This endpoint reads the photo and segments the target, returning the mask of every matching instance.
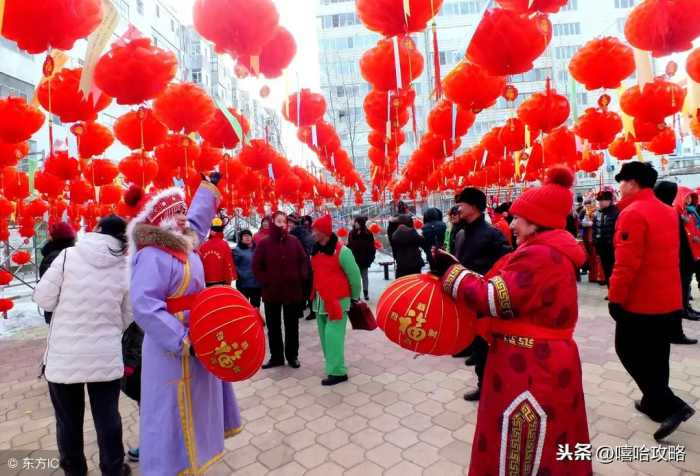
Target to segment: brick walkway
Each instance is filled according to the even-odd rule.
[[[346,355],[350,371],[350,382],[330,388],[320,386],[323,370],[320,346],[314,322],[301,321],[301,369],[283,368],[259,372],[252,380],[235,386],[245,423],[244,432],[225,443],[228,450],[225,459],[207,474],[214,475],[357,475],[361,476],[464,475],[468,464],[476,418],[476,405],[462,401],[464,391],[475,386],[475,374],[458,359],[414,356],[390,343],[379,330],[371,333],[355,331],[348,334]],[[656,445],[651,435],[658,426],[634,410],[632,401],[641,395],[619,363],[613,348],[613,327],[600,286],[583,284],[580,291],[582,316],[575,336],[582,356],[586,403],[593,445]],[[0,340],[0,449],[52,449],[56,447],[54,418],[45,382],[36,378],[46,330],[38,327],[13,340]],[[700,475],[700,419],[697,415],[672,436],[669,442],[687,447],[685,463],[633,463],[593,464],[597,475]],[[700,410],[700,346],[674,346],[672,352],[671,385],[678,395]],[[121,406],[126,444],[137,446],[138,418],[136,405],[122,397]],[[90,415],[86,415],[86,452],[93,468],[98,464],[96,438]],[[700,336],[700,324],[684,321],[687,335]],[[378,273],[370,275],[375,288],[385,284]]]

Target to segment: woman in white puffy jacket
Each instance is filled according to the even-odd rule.
[[[102,475],[127,475],[131,473],[124,461],[121,418],[118,409],[120,381],[124,371],[121,342],[122,334],[132,320],[129,306],[126,243],[126,222],[118,216],[112,215],[101,219],[95,232],[83,235],[75,247],[62,251],[37,285],[33,299],[44,310],[53,312],[44,360],[45,372],[57,422],[57,437],[61,466],[68,475],[87,475],[87,466],[83,446],[83,422],[85,406],[84,387],[87,387],[100,453],[100,467]]]

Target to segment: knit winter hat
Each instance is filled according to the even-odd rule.
[[[527,190],[513,203],[510,209],[511,214],[525,219],[534,224],[551,229],[565,229],[567,217],[571,212],[573,203],[573,195],[571,189],[574,182],[573,172],[566,166],[556,166],[549,169],[544,185],[540,187]]]
[[[66,241],[75,240],[77,234],[71,224],[64,222],[58,222],[51,225],[49,230],[49,234],[52,239],[56,241]]]
[[[477,188],[472,187],[468,187],[455,197],[455,203],[465,203],[470,205],[476,208],[482,212],[485,211],[487,203],[486,195],[482,191]]]
[[[324,234],[330,236],[333,232],[333,228],[332,219],[331,215],[324,215],[316,220],[312,225],[312,229],[315,229]]]

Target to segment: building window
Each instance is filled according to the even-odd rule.
[[[586,105],[588,102],[587,93],[583,92],[584,93],[577,93],[576,100],[577,98],[577,104],[580,105]]]
[[[577,3],[578,0],[568,0],[567,4],[563,7],[562,6],[561,11],[576,11],[578,6]]]
[[[617,19],[617,26],[618,32],[623,33],[624,33],[626,22],[626,17],[622,17]]]
[[[630,8],[634,6],[634,0],[614,0],[615,8]]]
[[[197,84],[201,84],[202,82],[202,76],[201,69],[193,69],[192,72],[192,82]]]
[[[137,0],[136,3],[137,8],[137,12],[142,15],[144,14],[144,4],[143,0]]]
[[[553,27],[553,36],[562,36],[577,35],[581,34],[580,22],[574,23],[567,23],[555,24]]]
[[[569,45],[567,46],[560,46],[555,48],[555,58],[559,60],[566,60],[571,58],[581,46],[575,45]]]

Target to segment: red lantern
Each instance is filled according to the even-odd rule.
[[[99,195],[99,203],[103,205],[116,205],[121,199],[123,194],[123,190],[119,185],[111,183],[101,187]]]
[[[396,152],[399,147],[404,143],[406,139],[405,135],[402,131],[398,130],[389,137],[385,137],[385,131],[371,130],[368,136],[368,141],[370,145],[376,148],[382,149],[382,150],[386,148],[389,152]]]
[[[409,33],[421,32],[425,29],[428,22],[439,12],[444,0],[410,0],[408,4],[409,10],[405,10],[403,0],[357,0],[356,5],[357,14],[360,20],[369,30],[374,31],[388,37]]]
[[[337,236],[341,238],[346,238],[349,234],[348,230],[345,228],[340,228],[337,232]]]
[[[95,122],[89,122],[84,124],[76,124],[71,130],[78,138],[78,149],[81,158],[88,158],[102,154],[114,141],[114,137],[110,129],[105,126]],[[80,131],[75,130],[80,128]]]
[[[23,210],[23,213],[25,213],[30,217],[37,219],[42,217],[48,210],[48,203],[40,198],[35,199],[30,201]]]
[[[406,87],[423,73],[424,60],[410,36],[401,36],[395,39],[389,38],[380,39],[376,46],[365,52],[360,59],[360,70],[363,78],[376,89],[382,91],[398,90],[394,45],[394,40],[398,46],[399,68],[402,88]]]
[[[155,155],[158,162],[159,170],[159,175],[168,176],[175,169],[179,167],[190,167],[195,163],[200,153],[200,148],[195,141],[186,136],[179,134],[171,134],[166,139],[166,141],[155,149]]]
[[[80,205],[84,204],[90,200],[95,200],[95,190],[93,186],[83,180],[75,180],[71,182],[69,189],[70,191],[70,198],[71,204],[76,205]]]
[[[125,44],[118,42],[113,43],[110,50],[101,57],[95,68],[94,76],[95,84],[103,91],[116,99],[118,104],[138,104],[158,96],[175,76],[177,71],[177,59],[174,53],[152,46],[150,38],[136,38]]]
[[[269,165],[272,165],[274,174],[276,178],[284,171],[290,167],[285,158],[279,155],[277,151],[268,143],[261,139],[253,139],[244,146],[239,154],[239,158],[241,163],[255,170],[263,171],[267,174]]]
[[[39,85],[36,92],[38,100],[44,109],[58,116],[62,122],[95,121],[98,116],[98,112],[108,107],[112,101],[111,97],[102,93],[95,99],[91,92],[86,99],[80,89],[80,80],[82,73],[82,68],[63,68],[50,78],[44,78]],[[51,92],[49,99],[49,88]]]
[[[265,354],[265,334],[261,317],[241,293],[229,287],[217,286],[205,289],[199,293],[190,314],[189,335],[197,357],[208,370],[221,380],[232,382],[245,380],[251,377],[261,368]]]
[[[212,145],[206,142],[202,145],[200,155],[195,161],[195,168],[199,171],[205,173],[211,172],[224,158],[223,150],[210,146]]]
[[[158,163],[148,155],[140,152],[134,152],[120,161],[118,167],[120,172],[124,177],[126,182],[134,184],[142,188],[144,188],[153,182],[158,172]]]
[[[414,102],[415,98],[415,92],[411,89],[404,89],[400,91],[394,91],[388,92],[384,91],[372,90],[364,97],[363,106],[367,123],[372,129],[386,131],[388,121],[392,129],[399,129],[406,125],[410,119],[408,110]]]
[[[85,179],[94,186],[98,187],[112,183],[119,173],[117,165],[108,159],[96,159],[89,162],[83,172]]]
[[[700,139],[700,121],[696,115],[691,121],[690,127],[691,131],[695,138]]]
[[[0,286],[5,286],[12,282],[13,278],[12,274],[5,270],[4,269],[0,269]]]
[[[282,74],[283,70],[289,66],[296,54],[297,48],[295,40],[293,36],[286,28],[279,26],[273,38],[263,47],[258,60],[259,72],[269,79],[279,78]],[[238,63],[257,75],[251,64],[251,56],[238,56]]]
[[[322,94],[312,92],[308,89],[302,89],[300,92],[292,94],[288,99],[282,110],[283,116],[290,122],[299,126],[310,126],[322,120],[326,110],[326,101]],[[298,115],[298,109],[301,111]]]
[[[337,134],[334,127],[325,121],[321,121],[316,124],[311,126],[303,126],[298,129],[297,135],[298,139],[307,144],[310,148],[316,152],[331,153],[336,151],[341,145],[340,139]],[[314,143],[314,137],[313,128],[316,127],[315,144]]]
[[[9,166],[15,166],[19,160],[26,156],[29,152],[29,144],[25,141],[14,144],[1,142],[0,140],[0,169]]]
[[[236,133],[228,120],[224,115],[222,111],[217,108],[213,116],[199,128],[200,135],[214,147],[220,148],[231,149],[235,148],[239,143],[241,139]],[[244,136],[250,132],[250,125],[247,119],[234,107],[229,107],[228,110],[231,115],[238,120]]]
[[[64,181],[69,181],[79,177],[79,164],[77,159],[69,156],[68,151],[56,151],[53,155],[49,156],[44,165],[44,170],[48,173]]]
[[[686,66],[687,72],[690,78],[694,81],[700,83],[700,48],[696,48],[692,53],[688,55]]]
[[[14,306],[14,304],[12,300],[8,298],[0,298],[0,313],[5,313],[10,311]]]
[[[646,142],[650,141],[659,133],[667,127],[664,122],[659,123],[649,122],[635,118],[633,123],[634,129],[634,136],[636,142]]]
[[[369,225],[368,229],[371,233],[376,234],[380,233],[381,231],[381,226],[377,223],[373,223]]]
[[[608,149],[609,153],[619,161],[624,161],[629,160],[634,157],[637,153],[636,145],[633,137],[627,134],[624,134],[616,138],[610,145]]]
[[[167,127],[157,119],[150,108],[140,108],[139,110],[126,113],[118,118],[114,124],[114,134],[119,141],[130,149],[134,150],[143,148],[146,151],[151,151],[157,146],[162,144],[166,139],[168,132]]]
[[[509,152],[518,151],[525,148],[525,125],[519,118],[512,118],[507,120],[505,124],[500,131],[500,140],[501,142]]]
[[[547,87],[545,92],[537,92],[533,94],[520,105],[517,112],[518,116],[529,128],[533,136],[539,135],[540,131],[546,133],[559,126],[565,123],[570,113],[570,107],[568,99],[564,96],[556,93],[556,91],[549,86],[549,81],[547,81]]]
[[[476,115],[469,109],[465,109],[447,100],[442,100],[433,108],[428,117],[428,128],[437,135],[445,139],[455,138],[464,136],[475,121]]]
[[[37,108],[27,103],[25,99],[18,97],[9,96],[5,98],[0,98],[0,141],[12,144],[22,142],[27,140],[36,132],[40,129],[44,122],[45,118],[43,113]]]
[[[615,89],[621,86],[622,81],[634,73],[635,65],[633,50],[615,37],[603,37],[591,40],[575,53],[569,64],[569,71],[575,80],[585,85],[586,89],[591,90],[603,88],[610,89]]]
[[[533,69],[533,61],[545,51],[552,38],[552,25],[546,15],[538,14],[531,17],[527,15],[522,15],[510,10],[495,8],[486,11],[477,29],[467,50],[467,58],[472,62],[484,67],[490,75],[501,76],[523,73]]]
[[[573,168],[577,160],[576,140],[574,135],[565,125],[552,130],[543,140],[541,152],[543,155],[543,166],[550,167],[557,164],[564,164]],[[534,147],[530,159],[531,161],[535,156]]]
[[[497,0],[497,2],[502,8],[518,12],[519,13],[532,13],[536,12],[551,13],[557,13],[560,9],[566,5],[568,0]]]
[[[503,93],[506,83],[504,76],[490,76],[483,67],[464,60],[445,76],[443,83],[443,89],[447,98],[463,107],[477,112],[492,106]]]
[[[645,0],[634,7],[627,19],[625,26],[625,36],[632,46],[645,51],[651,51],[654,57],[661,57],[676,52],[683,52],[692,48],[692,43],[700,34],[700,10],[696,0]]]
[[[186,134],[196,131],[214,116],[216,109],[214,102],[200,86],[192,83],[178,83],[168,85],[165,90],[153,101],[153,111],[156,117],[172,131],[179,132],[183,130]]]
[[[62,50],[71,50],[76,40],[86,37],[101,24],[103,13],[101,0],[34,0],[30,2],[23,0],[7,0],[4,9],[4,21],[2,25],[2,36],[16,42],[19,48],[33,54],[42,53],[51,47]]]
[[[658,77],[651,82],[645,84],[642,90],[636,85],[626,90],[620,97],[620,107],[627,114],[631,116],[648,122],[657,123],[663,122],[666,117],[680,112],[683,106],[686,94],[686,90],[677,84]]]
[[[675,132],[674,132],[673,128],[667,127],[653,138],[651,141],[645,144],[645,148],[657,155],[665,155],[674,153],[677,145]]]
[[[589,141],[593,150],[599,150],[606,149],[622,129],[623,125],[620,116],[616,113],[602,109],[588,108],[583,115],[579,117],[573,131],[580,137]]]
[[[265,45],[271,41],[277,30],[279,19],[279,15],[272,0],[197,0],[194,5],[193,12],[193,20],[195,28],[201,36],[213,42],[218,52],[230,52],[232,56],[253,55],[260,55]]]
[[[461,301],[456,301],[443,291],[439,278],[430,274],[406,276],[393,282],[381,296],[377,305],[377,323],[389,339],[403,348],[420,354],[441,355],[451,355],[468,346],[474,339],[476,332],[476,315]]]
[[[19,266],[23,266],[31,261],[31,256],[29,252],[23,250],[19,250],[14,252],[11,256],[11,261]]]
[[[283,199],[287,199],[288,201],[292,201],[297,198],[301,187],[301,180],[291,170],[290,172],[275,179],[275,191],[278,196]]]

